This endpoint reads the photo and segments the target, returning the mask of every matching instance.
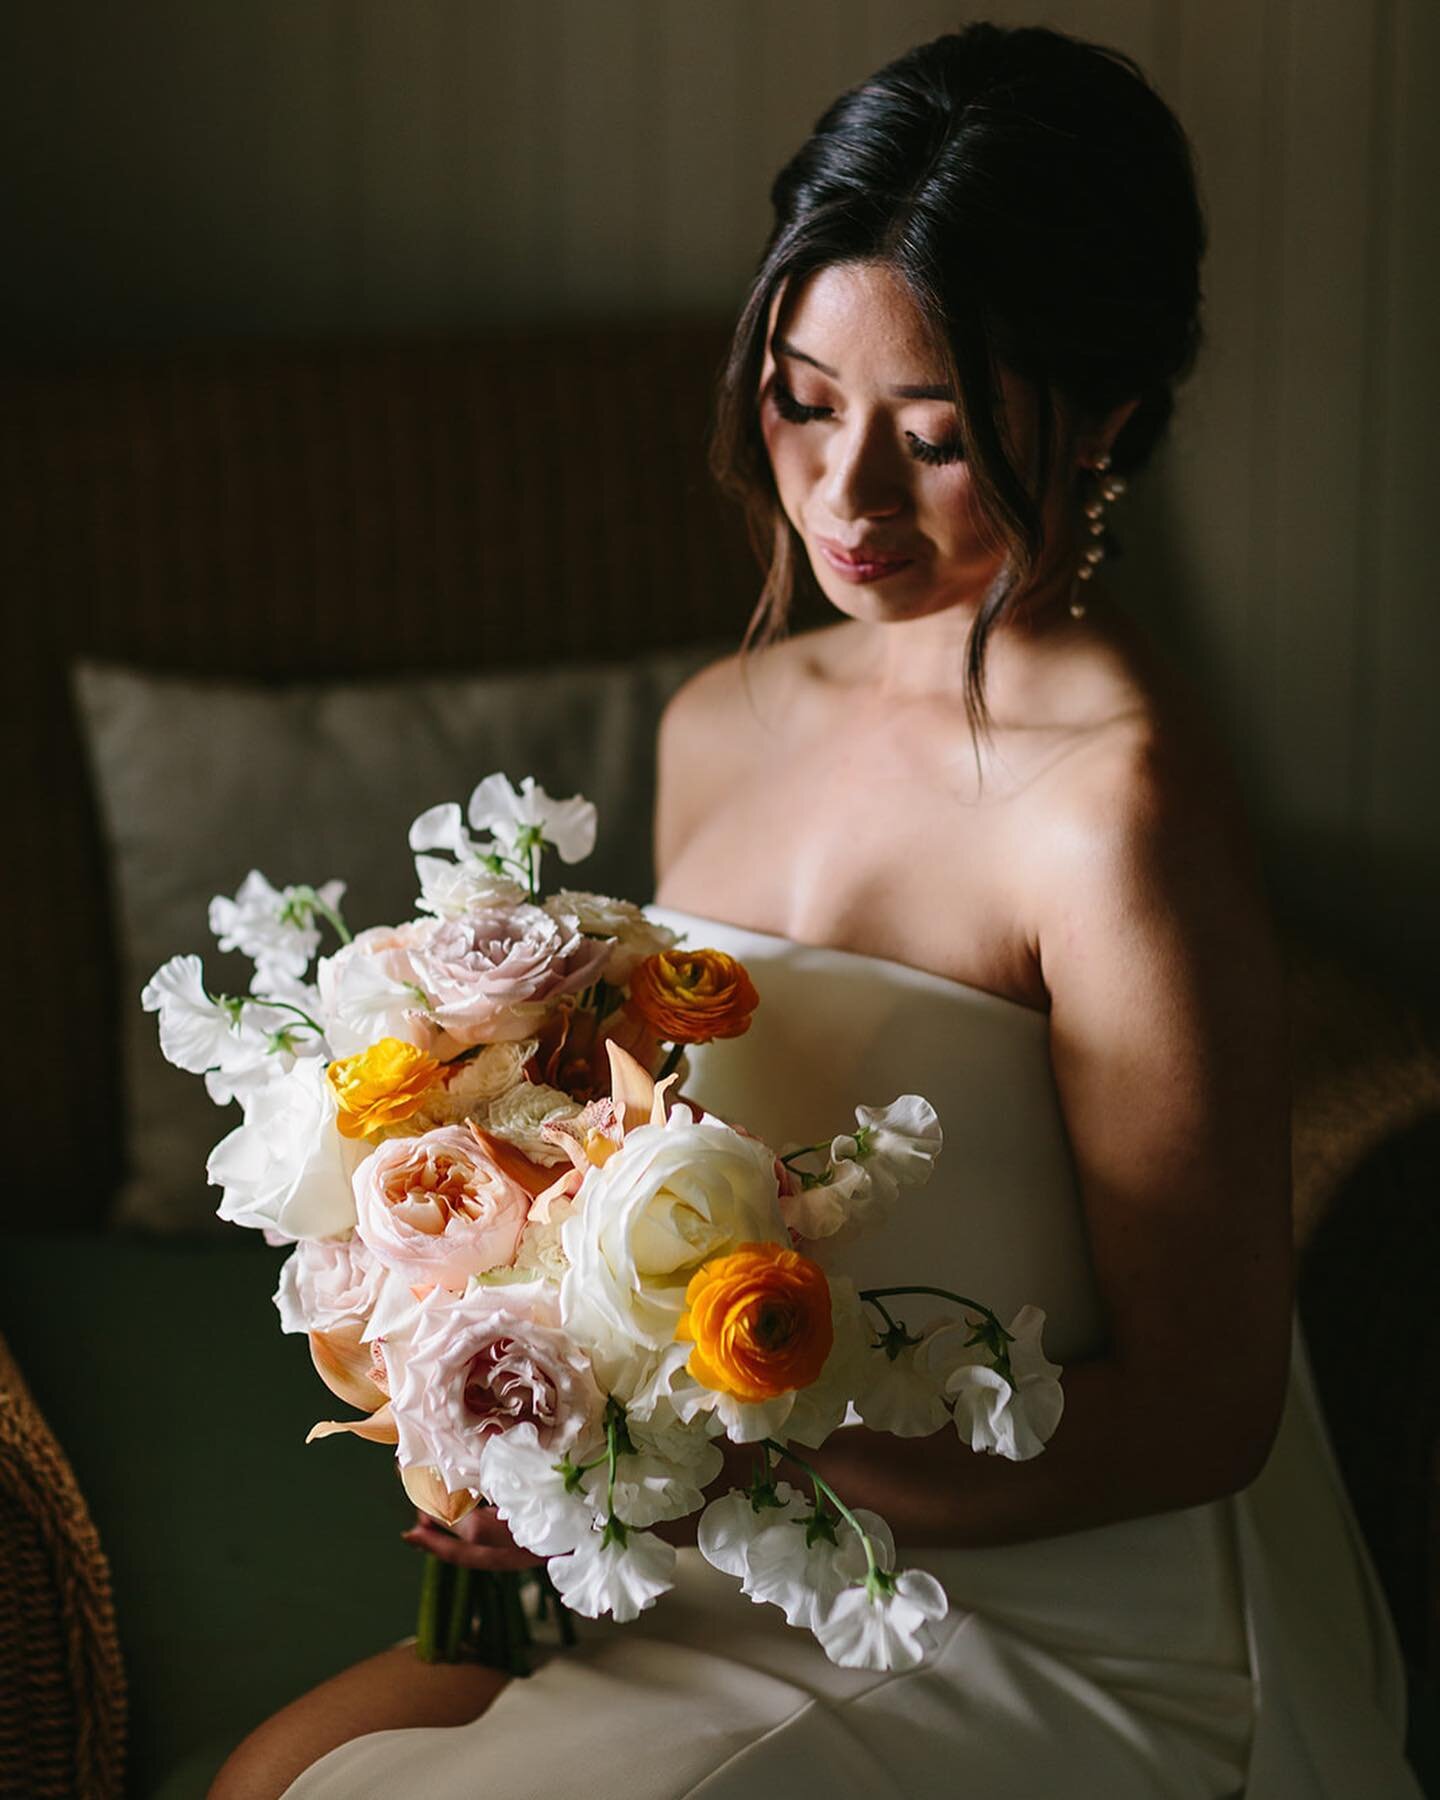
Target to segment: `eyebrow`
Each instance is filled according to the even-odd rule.
[[[905,384],[890,388],[891,394],[898,398],[954,402],[954,391],[947,385],[917,385]],[[838,379],[838,371],[795,346],[787,340],[777,335],[772,340],[772,350],[774,354],[805,363],[834,379]]]

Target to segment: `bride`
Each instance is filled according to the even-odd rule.
[[[1132,63],[1053,32],[976,26],[915,49],[836,101],[774,185],[775,221],[722,380],[715,471],[744,502],[768,565],[756,647],[706,669],[668,707],[660,741],[656,917],[746,959],[766,1000],[750,1038],[693,1057],[690,1092],[767,1136],[769,1105],[792,1139],[801,1098],[865,1097],[924,1091],[945,1121],[949,1153],[925,1201],[893,1219],[895,1268],[973,1272],[1048,1309],[1047,1348],[1065,1361],[1065,1418],[1045,1454],[1022,1464],[976,1455],[954,1435],[903,1440],[851,1426],[815,1459],[849,1500],[881,1512],[906,1555],[942,1578],[953,1606],[932,1661],[903,1677],[846,1672],[683,1549],[678,1591],[632,1626],[591,1633],[523,1684],[472,1666],[425,1667],[402,1645],[326,1683],[254,1732],[218,1777],[212,1796],[545,1796],[581,1779],[595,1796],[925,1796],[971,1789],[995,1796],[1408,1796],[1394,1639],[1316,1421],[1301,1346],[1293,1359],[1286,1026],[1281,966],[1233,780],[1189,692],[1103,587],[1110,508],[1159,439],[1196,345],[1202,228],[1184,135]],[[478,1568],[529,1566],[492,1509],[477,1510],[454,1535],[422,1519],[411,1541]],[[782,631],[794,585],[813,579],[840,618],[800,637]]]

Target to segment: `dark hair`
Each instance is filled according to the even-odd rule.
[[[902,278],[949,364],[979,513],[1007,558],[1007,576],[986,596],[970,635],[964,691],[971,721],[989,730],[983,679],[985,641],[1039,567],[1044,549],[1041,507],[1057,467],[1057,395],[1080,422],[1097,422],[1125,400],[1139,400],[1112,447],[1114,473],[1132,472],[1150,455],[1173,410],[1172,384],[1189,369],[1198,345],[1199,263],[1205,240],[1188,144],[1175,118],[1129,57],[1049,30],[976,24],[912,49],[833,102],[772,185],[774,223],[737,324],[720,382],[710,467],[724,488],[742,501],[767,579],[744,642],[783,630],[803,550],[780,505],[760,428],[757,393],[771,304],[782,285],[839,262],[883,261]],[[1018,468],[1003,431],[998,366],[1012,370],[1032,391],[1037,425],[1033,466]]]

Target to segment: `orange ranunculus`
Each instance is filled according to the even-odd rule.
[[[716,1038],[736,1037],[748,1030],[759,997],[744,965],[724,952],[712,949],[688,950],[676,949],[663,950],[644,959],[632,972],[628,1004],[663,1040],[676,1044],[701,1044]]]
[[[702,1385],[752,1404],[810,1384],[819,1377],[834,1340],[828,1279],[817,1263],[797,1252],[774,1243],[748,1243],[732,1253],[709,1260],[692,1277],[686,1290],[686,1309],[676,1329],[676,1339],[695,1343],[685,1368]]]
[[[399,1039],[386,1036],[361,1053],[329,1063],[326,1074],[338,1106],[337,1125],[342,1135],[356,1139],[409,1118],[420,1108],[423,1098],[436,1084],[441,1066],[435,1058]]]

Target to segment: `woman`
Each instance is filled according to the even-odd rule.
[[[1232,780],[1183,689],[1093,577],[1110,542],[1105,511],[1159,438],[1196,344],[1201,225],[1184,136],[1130,62],[1046,31],[975,27],[914,50],[835,103],[774,186],[775,226],[740,321],[722,388],[716,471],[745,500],[768,564],[760,651],[710,667],[671,703],[662,729],[658,917],[746,960],[767,1000],[748,1039],[694,1056],[691,1091],[711,1109],[793,1138],[858,1096],[924,1091],[946,1121],[951,1173],[857,1253],[873,1279],[930,1279],[1046,1306],[1048,1348],[1065,1362],[1066,1416],[1045,1455],[1021,1464],[976,1456],[954,1436],[901,1440],[851,1427],[818,1460],[851,1502],[872,1505],[952,1599],[933,1659],[903,1677],[845,1672],[685,1551],[679,1590],[635,1625],[594,1634],[522,1685],[474,1668],[424,1669],[403,1646],[351,1671],[270,1721],[227,1764],[214,1795],[543,1795],[580,1780],[596,1795],[942,1795],[1407,1795],[1393,1638],[1315,1423],[1302,1360],[1292,1367],[1286,1034],[1281,973]],[[529,1565],[492,1511],[478,1511],[455,1537],[422,1521],[413,1541],[478,1567]],[[796,639],[779,635],[793,585],[811,577],[842,619]]]

